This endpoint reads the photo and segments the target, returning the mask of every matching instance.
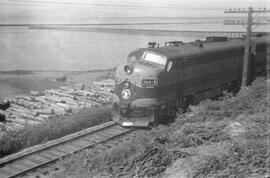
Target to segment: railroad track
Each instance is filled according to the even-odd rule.
[[[129,132],[131,129],[124,128],[118,125],[115,122],[111,121],[101,125],[95,126],[75,133],[56,140],[49,141],[49,142],[26,149],[18,153],[0,159],[0,178],[9,178],[18,176],[26,173],[50,163],[51,163],[69,155],[70,155],[87,148],[90,148],[100,143],[103,143]]]

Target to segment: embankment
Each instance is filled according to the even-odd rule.
[[[269,130],[270,122],[269,118],[270,114],[270,106],[269,95],[267,95],[267,85],[270,86],[270,81],[259,77],[251,86],[242,88],[240,92],[235,95],[229,93],[225,93],[224,97],[217,100],[205,100],[198,105],[189,107],[190,111],[179,115],[174,123],[166,126],[160,126],[151,131],[115,147],[97,152],[90,152],[86,151],[67,160],[63,160],[60,164],[65,165],[66,170],[56,174],[63,175],[69,175],[70,170],[80,170],[74,173],[79,177],[87,176],[92,177],[166,177],[174,178],[179,177],[259,177],[266,176],[269,172],[270,159],[269,144],[270,133]]]

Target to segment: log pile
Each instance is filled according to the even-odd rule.
[[[114,80],[103,80],[98,82],[93,82],[93,84],[85,85],[87,84],[71,84],[63,86],[58,89],[53,89],[47,90],[43,92],[36,91],[32,91],[28,94],[20,95],[4,99],[3,101],[8,101],[9,107],[6,105],[1,105],[3,106],[0,110],[0,123],[8,128],[16,129],[16,128],[25,126],[26,124],[33,125],[38,124],[44,122],[49,119],[62,115],[67,115],[78,112],[79,110],[87,108],[95,107],[106,104],[111,104],[113,95],[112,93],[114,86]]]

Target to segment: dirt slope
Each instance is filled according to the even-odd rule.
[[[234,96],[228,92],[224,97],[214,101],[210,100],[203,101],[199,105],[190,107],[190,112],[178,116],[175,122],[165,126],[163,125],[149,131],[144,130],[134,138],[114,147],[108,148],[102,145],[95,151],[86,151],[67,159],[62,160],[58,164],[63,170],[50,174],[50,177],[64,177],[68,176],[83,177],[167,177],[171,178],[180,177],[190,177],[194,178],[207,177],[217,177],[221,178],[226,177],[244,178],[249,177],[265,177],[269,176],[270,154],[270,109],[269,93],[270,80],[259,78],[249,87],[242,88],[240,92]]]

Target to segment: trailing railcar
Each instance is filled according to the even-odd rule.
[[[151,123],[157,123],[162,118],[174,117],[179,107],[185,108],[190,104],[194,104],[204,99],[217,97],[224,90],[235,88],[240,85],[242,73],[245,40],[241,39],[231,39],[229,40],[225,37],[208,37],[206,40],[187,43],[176,41],[167,42],[163,47],[155,46],[155,43],[149,43],[150,47],[138,49],[130,53],[124,63],[117,68],[115,84],[115,99],[113,119],[124,126],[147,126]],[[266,65],[266,58],[267,46],[269,46],[269,37],[260,37],[253,40],[252,46],[251,65],[250,63],[252,77],[265,73]]]

